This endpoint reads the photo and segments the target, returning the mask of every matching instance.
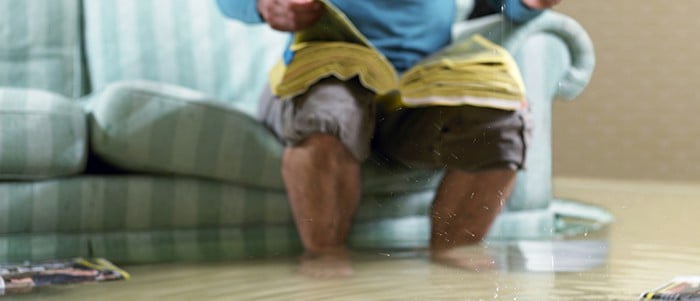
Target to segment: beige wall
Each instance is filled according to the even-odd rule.
[[[573,102],[558,102],[554,108],[554,176],[579,176],[590,177],[700,181],[700,46],[700,18],[696,15],[700,8],[700,1],[694,0],[612,0],[566,0],[556,9],[577,19],[589,33],[596,48],[597,66],[591,83],[583,95]]]

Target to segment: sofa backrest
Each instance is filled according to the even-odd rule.
[[[37,88],[57,93],[69,97],[76,97],[84,93],[83,70],[81,63],[80,12],[80,0],[0,0],[0,87]]]
[[[288,38],[286,34],[273,31],[265,25],[252,26],[225,18],[218,9],[214,0],[84,0],[86,51],[93,91],[116,81],[140,79],[174,84],[201,91],[250,112],[255,110],[259,92],[267,80],[268,69],[277,61]],[[461,18],[470,11],[473,0],[455,0],[459,8],[457,13]]]
[[[219,99],[236,104],[248,111],[254,110],[261,87],[266,82],[268,70],[280,56],[287,39],[287,34],[275,32],[264,25],[252,26],[225,18],[219,11],[214,0],[84,0],[86,54],[93,90],[100,89],[113,82],[124,80],[147,80],[173,84],[201,91]]]
[[[268,70],[278,58],[287,39],[286,34],[273,31],[265,25],[251,26],[224,17],[219,11],[214,0],[0,0],[0,86],[42,89],[60,94],[69,98],[76,98],[118,81],[140,79],[174,84],[202,91],[218,99],[232,103],[246,111],[254,111],[258,93],[266,81]],[[455,0],[460,8],[458,14],[462,15],[469,11],[472,0]],[[89,92],[87,82],[92,86]]]

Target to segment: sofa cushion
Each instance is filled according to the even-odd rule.
[[[93,151],[108,162],[126,170],[202,177],[280,191],[284,189],[280,171],[283,146],[267,129],[248,115],[230,106],[198,92],[177,86],[141,81],[114,83],[93,97],[91,108],[91,142]],[[423,170],[408,170],[369,161],[363,171],[364,189],[366,194],[386,194],[429,189],[436,186],[436,172]]]
[[[80,0],[2,0],[0,4],[0,71],[0,87],[4,86],[43,89],[71,97],[77,97],[83,93],[83,75],[81,62],[80,13]]]
[[[75,177],[32,182],[0,183],[0,262],[7,261],[40,260],[76,256],[101,256],[123,263],[173,260],[214,259],[244,259],[256,256],[291,254],[300,250],[300,244],[285,194],[281,191],[263,190],[220,182],[188,178],[141,176],[123,176]],[[365,197],[359,207],[349,239],[351,247],[369,249],[424,248],[428,241],[430,220],[428,214],[432,190],[419,193]],[[554,201],[552,205],[542,209],[508,212],[499,216],[489,233],[489,239],[517,239],[536,240],[588,233],[610,223],[612,219],[609,213],[598,207],[563,201]]]
[[[82,108],[62,96],[45,91],[14,88],[0,88],[0,147],[0,180],[36,179],[80,173],[84,168],[86,160],[86,118]]]
[[[14,183],[0,182],[0,236],[27,233],[99,233],[121,231],[140,231],[197,228],[235,227],[253,227],[275,225],[293,225],[292,213],[284,190],[256,189],[243,185],[186,177],[174,177],[130,174],[120,176],[110,175],[71,177]],[[415,193],[364,197],[354,221],[361,222],[385,219],[417,216],[426,217],[433,191]]]
[[[259,187],[274,188],[282,187],[279,170],[282,147],[268,131],[249,116],[200,92],[176,86],[151,82],[135,81],[117,83],[109,86],[94,98],[91,108],[91,143],[94,152],[107,161],[127,170],[206,177]]]
[[[285,34],[273,31],[264,25],[251,26],[227,19],[221,14],[213,0],[155,0],[151,1],[131,0],[85,0],[86,46],[87,57],[93,88],[100,89],[115,81],[140,79],[179,85],[207,93],[216,99],[234,103],[248,113],[256,109],[258,94],[266,80],[268,71],[274,62],[279,58],[287,39]]]

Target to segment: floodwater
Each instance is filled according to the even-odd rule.
[[[555,183],[555,195],[560,198],[572,199],[603,206],[615,214],[616,222],[605,230],[563,240],[549,241],[493,242],[463,250],[478,260],[492,261],[494,266],[478,271],[464,271],[431,264],[421,252],[382,252],[363,251],[356,255],[353,264],[355,275],[348,278],[320,280],[306,278],[295,273],[296,262],[295,258],[248,262],[196,263],[125,267],[133,276],[129,281],[44,289],[31,294],[6,298],[21,300],[638,300],[640,293],[654,288],[676,276],[700,275],[700,185],[579,179],[557,179]]]

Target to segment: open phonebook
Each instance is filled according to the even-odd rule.
[[[289,46],[292,56],[291,60],[282,60],[270,71],[270,82],[272,93],[282,99],[302,94],[319,80],[331,76],[345,81],[356,76],[362,85],[376,94],[378,100],[385,103],[388,108],[438,105],[455,106],[466,104],[512,110],[522,108],[525,100],[525,89],[518,67],[511,55],[503,48],[478,35],[455,41],[443,49],[421,61],[403,74],[398,74],[389,61],[356,28],[349,19],[328,0],[317,0],[325,6],[325,13],[319,21],[310,27],[295,33]]]

